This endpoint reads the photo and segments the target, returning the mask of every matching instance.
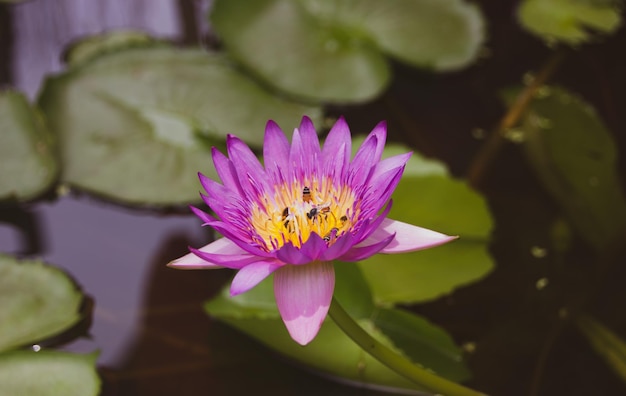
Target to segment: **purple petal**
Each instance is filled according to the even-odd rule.
[[[408,152],[406,153],[387,158],[379,162],[376,166],[373,172],[372,176],[372,180],[373,180],[393,169],[398,168],[403,168],[411,156],[413,152]]]
[[[363,142],[363,143],[357,152],[350,166],[350,178],[349,183],[355,186],[360,186],[364,184],[370,176],[374,165],[375,165],[374,158],[376,151],[377,140],[376,137],[372,137]]]
[[[217,173],[224,186],[229,189],[233,191],[237,192],[241,195],[243,192],[240,185],[237,174],[231,160],[230,161],[227,157],[214,147],[213,147],[211,152],[214,165]]]
[[[304,150],[305,157],[309,159],[312,164],[316,164],[320,162],[321,156],[321,152],[319,140],[317,133],[313,124],[310,118],[306,116],[304,116],[298,129],[299,130],[302,143]]]
[[[394,233],[386,238],[375,243],[366,245],[365,242],[356,246],[351,249],[346,253],[339,258],[339,260],[351,262],[360,261],[370,257],[375,254],[381,252],[388,244],[392,242],[394,238]]]
[[[295,246],[291,243],[285,243],[276,253],[276,257],[280,260],[286,263],[297,265],[307,264],[311,262],[310,258],[306,255],[301,252],[300,249]]]
[[[268,276],[278,269],[282,264],[276,260],[269,260],[267,261],[261,261],[250,264],[240,269],[235,276],[231,284],[230,291],[231,296],[233,296],[246,292],[258,284]]]
[[[324,241],[322,237],[315,233],[311,233],[308,240],[301,246],[300,251],[304,256],[308,257],[309,261],[315,261],[319,259],[319,258],[326,249],[328,249],[326,242]]]
[[[458,238],[455,236],[450,236],[424,228],[386,218],[381,224],[367,239],[362,242],[363,246],[386,239],[391,235],[395,234],[394,240],[380,251],[382,253],[401,253],[420,250],[440,245]]]
[[[256,199],[269,189],[268,186],[266,173],[259,161],[250,148],[242,141],[238,138],[232,135],[228,135],[226,144],[229,156],[238,175],[238,179],[244,191],[247,195],[249,199]]]
[[[349,128],[343,116],[342,115],[335,123],[329,132],[323,146],[322,155],[322,164],[336,164],[330,169],[346,169],[349,163],[351,152],[351,137]]]
[[[366,140],[375,138],[376,146],[373,159],[376,164],[380,161],[386,140],[387,132],[387,126],[386,121],[380,121],[375,127],[366,138]]]
[[[276,271],[274,278],[274,288],[278,309],[290,335],[297,342],[302,345],[308,344],[317,334],[327,314],[333,294],[335,279],[333,264],[329,262],[315,262],[308,265],[299,266],[287,265]]]
[[[266,125],[263,149],[263,153],[265,164],[265,169],[275,178],[280,169],[286,170],[288,167],[290,145],[286,137],[278,125],[274,121],[270,120]]]
[[[337,238],[335,242],[325,251],[322,254],[319,259],[323,261],[332,261],[336,259],[344,254],[355,244],[355,240],[353,235],[349,232]]]

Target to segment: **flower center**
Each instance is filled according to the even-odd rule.
[[[320,181],[314,179],[282,184],[275,186],[273,196],[264,196],[252,204],[251,224],[258,237],[256,241],[268,251],[276,250],[288,242],[299,248],[309,239],[311,233],[315,233],[324,239],[329,247],[337,238],[350,229],[351,225],[355,223],[359,210],[355,206],[355,198],[352,189],[345,187],[336,188],[329,177]]]

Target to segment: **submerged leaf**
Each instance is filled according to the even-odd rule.
[[[17,347],[38,341],[55,335],[70,327],[80,319],[79,310],[83,297],[69,277],[60,270],[38,261],[18,261],[8,256],[0,255],[0,351]]]
[[[614,372],[620,377],[622,381],[626,382],[626,342],[618,337],[615,333],[610,330],[593,318],[588,316],[580,316],[576,318],[576,323],[583,334],[586,336],[594,350],[600,355]]]
[[[14,199],[27,200],[35,197],[48,189],[57,176],[58,166],[54,151],[53,139],[46,127],[38,111],[32,108],[25,97],[19,93],[10,91],[0,92],[0,133],[2,140],[0,147],[0,199]]]
[[[425,159],[414,152],[412,157],[407,164],[404,176],[392,196],[393,204],[389,217],[397,220],[442,232],[449,235],[458,235],[459,239],[448,244],[431,249],[395,255],[376,255],[359,263],[371,287],[376,301],[388,303],[414,303],[433,299],[445,294],[462,285],[476,281],[490,272],[493,267],[493,261],[488,252],[488,246],[492,224],[492,219],[484,199],[464,182],[451,178],[445,169],[439,162]],[[391,152],[386,149],[384,157],[396,152],[392,145]],[[405,148],[403,152],[410,151]]]
[[[218,178],[210,165],[209,145],[222,145],[227,133],[234,133],[252,144],[261,145],[263,127],[269,118],[285,125],[296,125],[303,113],[317,119],[320,115],[320,108],[288,102],[272,95],[234,68],[221,56],[197,50],[179,50],[172,48],[139,48],[102,55],[82,66],[73,68],[46,81],[39,102],[47,116],[52,130],[59,135],[63,163],[63,180],[75,186],[115,199],[132,203],[162,205],[179,204],[198,201],[197,171],[202,170],[209,178]]]
[[[555,41],[560,41],[570,45],[575,45],[590,41],[594,38],[593,32],[608,34],[615,32],[621,24],[620,11],[616,2],[612,0],[605,1],[589,0],[525,0],[519,5],[518,14],[520,22],[525,29],[551,43]]]
[[[51,351],[31,352],[26,350],[0,354],[0,395],[55,396],[83,396],[98,395],[100,390],[100,381],[95,366],[96,354],[79,355],[62,352]]]
[[[547,190],[560,205],[566,216],[581,236],[596,249],[603,249],[621,232],[626,229],[626,204],[617,171],[617,151],[612,137],[592,107],[581,99],[561,88],[553,87],[545,87],[541,96],[533,100],[521,121],[520,129],[524,135],[522,146],[535,172]],[[514,93],[505,95],[510,99]]]

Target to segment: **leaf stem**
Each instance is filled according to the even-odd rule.
[[[449,396],[484,396],[484,394],[438,376],[431,372],[414,364],[404,357],[395,352],[375,339],[355,322],[341,306],[334,296],[329,311],[329,315],[340,328],[357,344],[366,352],[397,373],[403,376],[411,381],[432,391],[438,394]]]
[[[480,186],[486,171],[502,148],[506,140],[504,138],[504,132],[508,129],[512,128],[518,121],[530,103],[538,89],[542,87],[557,69],[566,55],[566,50],[560,50],[551,57],[527,86],[520,93],[515,101],[501,119],[494,131],[488,138],[474,159],[470,166],[467,174],[467,178],[470,184],[475,187]]]

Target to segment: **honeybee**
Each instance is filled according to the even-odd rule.
[[[318,208],[314,207],[306,214],[308,219],[314,219],[318,214]]]
[[[309,187],[307,186],[306,185],[303,189],[302,194],[302,198],[304,202],[310,202],[312,199],[311,195],[311,191]]]
[[[290,213],[288,207],[285,207],[282,213],[282,219],[285,228],[286,227],[287,227],[289,223],[289,221],[288,217]]]
[[[320,207],[316,206],[311,209],[307,214],[308,219],[313,219],[317,216],[321,214],[325,216],[324,217],[326,220],[329,213],[330,215],[330,206],[326,206]]]
[[[327,242],[331,241],[332,238],[336,237],[339,230],[338,228],[332,228],[329,233],[324,236],[323,239],[323,240]]]

